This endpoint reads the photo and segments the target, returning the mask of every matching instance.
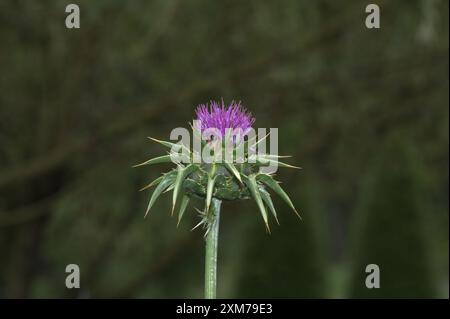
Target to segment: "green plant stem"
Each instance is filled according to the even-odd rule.
[[[210,210],[210,226],[206,239],[205,269],[205,299],[216,299],[217,268],[217,257],[218,245],[219,225],[220,215],[221,201],[217,199],[213,198],[211,203]]]

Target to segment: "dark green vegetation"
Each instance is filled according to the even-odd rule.
[[[354,261],[350,291],[350,297],[416,298],[431,298],[436,296],[436,290],[433,285],[432,262],[425,232],[427,220],[422,212],[424,211],[420,204],[421,193],[419,188],[420,182],[413,166],[414,154],[406,151],[399,140],[396,144],[390,144],[378,158],[365,186],[364,196],[361,200],[360,207],[356,211],[357,215],[354,227],[353,248]],[[383,275],[380,285],[381,289],[367,289],[365,285],[365,266],[374,262],[380,267],[380,271]]]
[[[203,231],[188,232],[199,220],[194,209],[187,210],[177,230],[175,217],[170,218],[171,196],[161,196],[145,221],[143,217],[150,194],[137,191],[172,166],[134,169],[130,166],[161,154],[161,146],[147,141],[146,136],[167,140],[173,127],[188,127],[196,105],[212,99],[239,99],[256,116],[256,127],[279,127],[279,153],[291,155],[302,171],[279,170],[278,178],[303,216],[301,223],[282,200],[273,195],[281,226],[271,225],[272,235],[267,235],[256,205],[250,201],[223,204],[221,217],[218,297],[297,297],[448,296],[448,121],[448,0],[377,1],[382,8],[381,30],[369,30],[364,27],[365,1],[210,1],[78,0],[81,10],[81,30],[67,30],[64,25],[66,1],[5,0],[0,5],[0,297],[201,297],[203,293]],[[381,290],[368,292],[362,288],[365,262],[378,263],[381,269]],[[64,284],[66,264],[77,263],[81,269],[81,290],[67,290]]]

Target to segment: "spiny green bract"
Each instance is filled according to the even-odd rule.
[[[147,215],[158,197],[164,192],[173,191],[172,204],[172,215],[178,203],[178,223],[180,222],[188,206],[190,198],[194,196],[205,200],[204,210],[199,212],[202,221],[195,227],[202,225],[208,227],[209,209],[212,198],[228,201],[253,198],[256,203],[263,218],[268,232],[270,232],[268,216],[268,212],[272,214],[278,224],[277,214],[268,189],[272,190],[284,200],[299,217],[300,216],[289,197],[272,175],[259,172],[260,167],[272,163],[280,167],[299,168],[279,161],[280,156],[276,156],[268,154],[249,154],[245,152],[241,163],[224,161],[210,164],[202,162],[197,164],[192,161],[193,151],[182,145],[150,138],[150,139],[172,149],[185,150],[189,156],[189,163],[176,163],[176,167],[153,181],[141,189],[142,190],[155,186],[145,213]],[[136,167],[155,164],[172,162],[171,153],[156,157],[134,166]],[[261,141],[245,141],[245,151],[255,147]],[[203,146],[208,143],[203,142]]]

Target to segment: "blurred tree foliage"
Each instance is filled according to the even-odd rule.
[[[324,211],[320,207],[320,197],[317,193],[314,180],[308,179],[308,188],[303,189],[301,193],[295,194],[301,211],[314,212],[301,222],[288,208],[283,207],[281,201],[277,208],[281,226],[274,226],[270,236],[261,231],[261,223],[254,221],[255,216],[250,216],[247,225],[247,229],[242,238],[252,238],[243,240],[242,265],[238,273],[237,297],[248,298],[265,298],[269,297],[276,298],[321,298],[328,297],[327,283],[326,255],[328,251],[326,245],[328,237],[326,231],[326,224],[320,214]]]
[[[406,150],[403,143],[398,142],[389,144],[374,165],[374,169],[370,173],[361,203],[355,219],[353,243],[354,247],[353,256],[354,263],[350,288],[350,297],[363,298],[432,298],[436,296],[436,287],[433,276],[429,251],[429,244],[426,239],[424,211],[420,204],[420,182],[413,164],[413,153]],[[380,269],[380,289],[367,289],[365,282],[368,275],[365,271],[366,265],[376,263]]]
[[[378,1],[382,13],[380,30],[367,30],[364,25],[366,1],[288,0],[279,2],[245,1],[115,0],[75,1],[81,8],[81,29],[65,29],[65,6],[72,1],[47,1],[5,0],[0,2],[0,263],[0,297],[202,297],[203,245],[201,232],[188,232],[197,219],[193,211],[177,230],[167,201],[161,200],[147,220],[142,219],[149,193],[136,192],[140,187],[160,174],[161,168],[131,169],[131,165],[161,152],[160,146],[147,142],[145,137],[167,138],[172,127],[187,126],[196,105],[212,99],[239,99],[257,116],[257,127],[279,127],[279,153],[294,155],[294,162],[305,169],[292,175],[280,170],[279,176],[303,213],[304,222],[295,221],[288,210],[280,207],[281,226],[267,237],[255,207],[247,203],[226,203],[221,230],[219,296],[225,297],[257,295],[249,286],[275,288],[258,292],[259,296],[323,297],[335,290],[326,278],[335,268],[343,267],[348,277],[349,229],[357,216],[355,204],[373,192],[363,185],[363,176],[374,174],[371,162],[387,151],[381,147],[394,137],[414,149],[416,165],[410,173],[419,174],[422,193],[415,208],[428,220],[424,227],[430,241],[433,269],[442,295],[448,296],[448,4],[447,0]],[[65,289],[65,266],[71,262],[81,265],[81,289],[76,291]],[[404,198],[406,190],[388,194],[396,224],[405,210],[393,208],[411,206]],[[416,238],[417,222],[409,221],[403,228],[404,242]],[[251,274],[247,265],[259,260],[259,273]],[[259,254],[251,247],[273,247]],[[388,258],[405,258],[404,250]],[[372,229],[374,240],[383,235]],[[269,270],[287,272],[270,274]]]

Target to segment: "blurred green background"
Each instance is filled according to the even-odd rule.
[[[365,7],[370,1],[263,1],[99,0],[56,1],[1,0],[0,9],[0,298],[97,298],[101,297],[146,298],[202,298],[203,292],[204,243],[201,231],[189,231],[199,219],[192,208],[177,230],[176,219],[170,217],[170,196],[161,198],[148,219],[142,218],[150,193],[137,190],[171,166],[131,169],[132,165],[165,151],[158,145],[145,139],[149,136],[167,140],[172,127],[187,127],[197,105],[213,99],[240,100],[257,117],[256,127],[279,127],[279,153],[294,155],[292,163],[303,167],[303,171],[279,170],[278,177],[304,216],[301,223],[283,202],[276,199],[281,226],[274,226],[269,236],[254,202],[224,203],[220,234],[218,296],[223,298],[242,297],[337,298],[407,297],[448,298],[449,126],[448,0],[374,1],[381,6],[381,30],[365,28]],[[72,1],[81,8],[81,29],[65,28],[65,6]],[[381,271],[381,289],[365,288],[365,265],[377,263]],[[77,263],[81,270],[81,289],[65,288],[66,264]]]

